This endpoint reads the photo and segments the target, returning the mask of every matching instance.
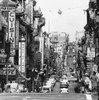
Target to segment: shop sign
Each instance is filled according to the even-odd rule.
[[[6,11],[15,10],[15,8],[13,7],[3,7],[2,6],[1,11]]]
[[[6,73],[8,73],[8,75],[16,75],[16,70],[12,67],[8,67],[8,69],[6,69],[6,67],[5,67],[1,69],[0,70],[0,75],[6,75]],[[7,72],[5,71],[9,71]]]
[[[91,59],[95,57],[95,48],[87,48],[87,57]]]
[[[94,65],[92,69],[93,71],[97,72],[98,66],[96,65]]]
[[[25,53],[26,55],[25,50],[25,41],[20,41],[19,44],[19,70],[20,72],[25,73]]]
[[[16,20],[15,17],[16,16],[15,13],[15,8],[13,6],[13,9],[9,10],[8,17],[9,15],[8,20],[9,18],[8,23],[8,32],[9,36],[8,36],[11,43],[11,48],[10,46],[11,51],[10,49],[10,55],[13,56],[15,55],[15,23],[16,25],[15,20]]]
[[[58,43],[59,39],[58,40],[58,35],[56,33],[54,36],[53,34],[50,41],[53,43]]]
[[[31,24],[33,27],[33,0],[31,2]]]
[[[40,51],[42,54],[43,51],[44,39],[45,38],[41,37],[39,38],[40,42]]]
[[[21,50],[22,56],[22,64],[21,67],[22,65],[21,70],[23,72],[25,72],[25,42],[23,42],[22,45],[22,52]]]
[[[15,44],[16,42],[16,48],[18,48],[19,36],[19,20],[16,20],[16,39]]]

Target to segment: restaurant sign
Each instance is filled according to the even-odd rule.
[[[16,16],[15,13],[15,7],[12,7],[12,9],[10,9],[8,14],[9,18],[8,22],[9,26],[8,24],[8,30],[9,36],[8,36],[11,43],[11,48],[10,46],[11,51],[10,49],[10,55],[13,56],[15,55],[15,19],[16,21],[15,16]]]
[[[8,67],[8,69],[6,69],[6,67],[0,69],[0,75],[6,75],[6,73],[9,75],[16,75],[16,71],[15,68],[12,67]],[[6,72],[7,71],[7,72]]]

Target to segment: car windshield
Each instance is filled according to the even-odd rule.
[[[43,88],[43,90],[49,90],[49,88]]]

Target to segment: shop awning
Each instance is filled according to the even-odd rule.
[[[19,4],[10,0],[8,2],[8,6],[14,6],[14,7],[18,5]],[[5,6],[5,4],[7,1],[8,0],[3,1],[5,0],[0,0],[0,6]]]

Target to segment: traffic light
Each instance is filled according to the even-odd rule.
[[[5,43],[5,52],[8,56],[10,53],[10,43],[11,42],[7,41]]]

